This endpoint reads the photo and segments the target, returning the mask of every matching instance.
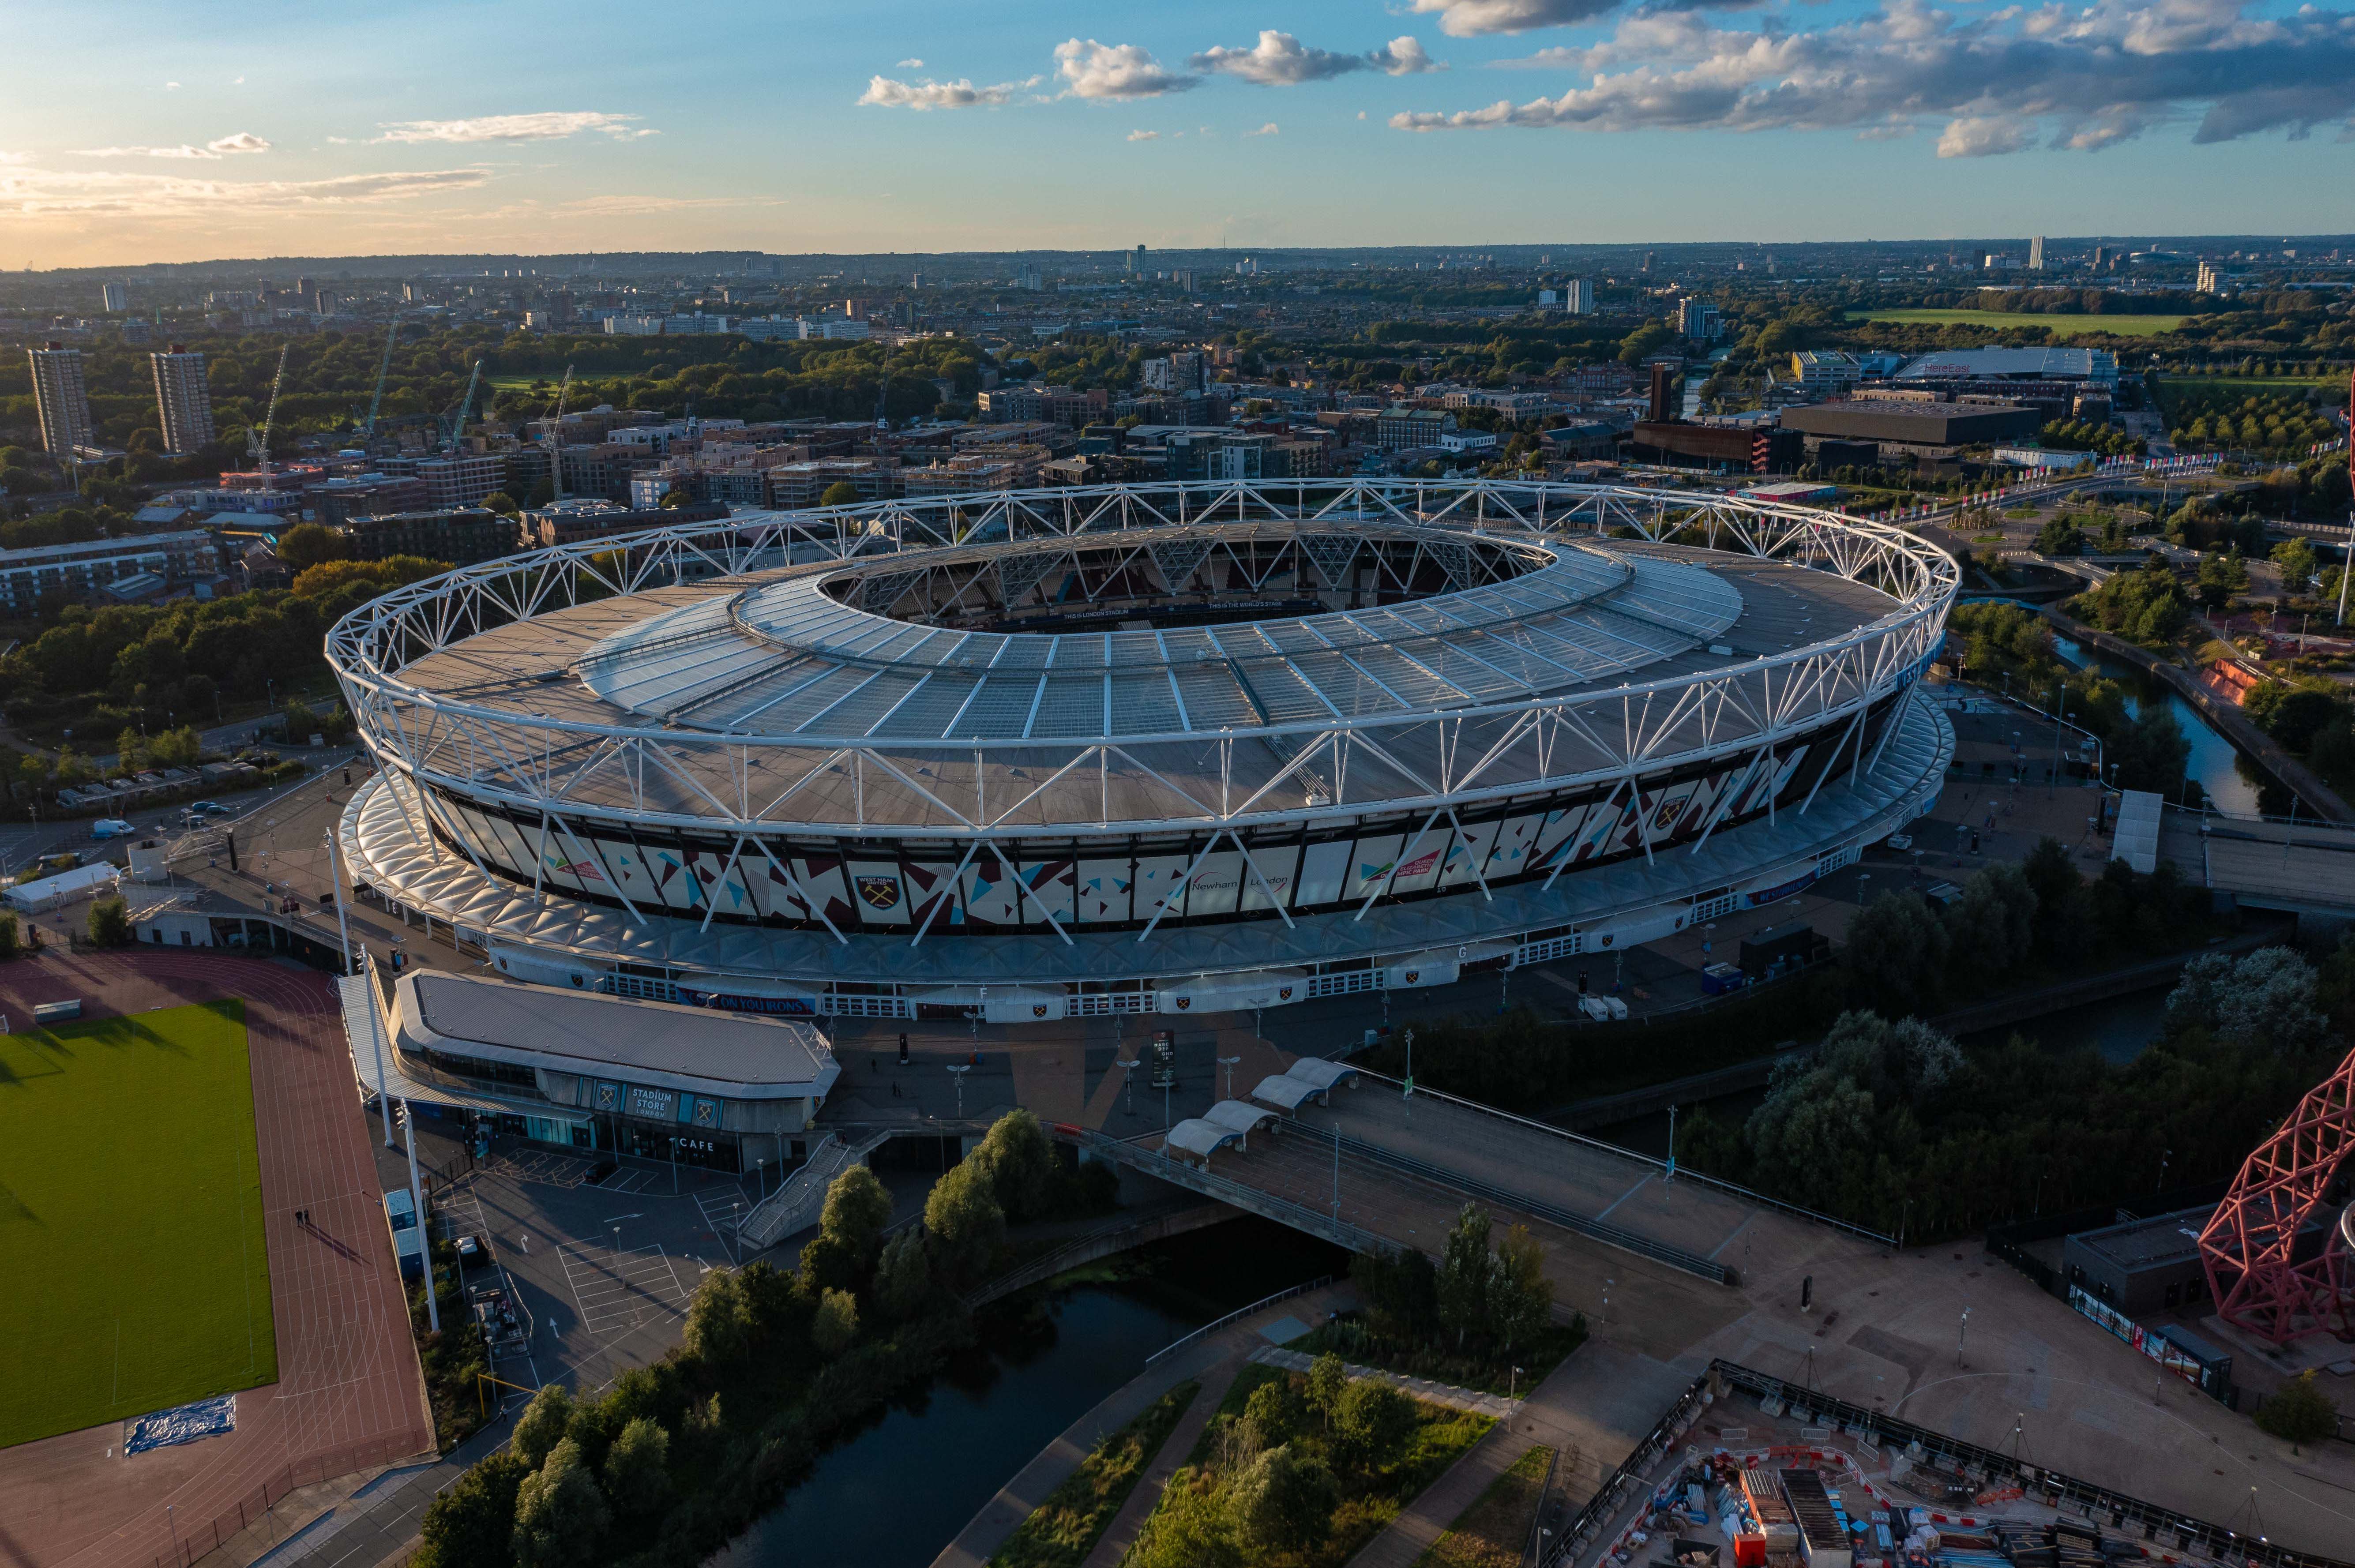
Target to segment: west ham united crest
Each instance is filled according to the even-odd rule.
[[[887,911],[896,907],[900,900],[900,886],[899,878],[889,876],[862,876],[857,879],[858,891],[867,904],[879,911]]]

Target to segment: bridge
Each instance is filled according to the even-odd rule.
[[[2243,905],[2310,915],[2355,915],[2355,827],[2302,819],[2227,817],[2171,808],[2163,814],[2157,849],[2160,857],[2174,863],[2187,880],[2231,896]]]

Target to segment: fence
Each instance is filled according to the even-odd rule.
[[[432,1452],[430,1440],[421,1447],[413,1434],[408,1437],[378,1439],[328,1451],[287,1467],[236,1503],[234,1508],[200,1525],[174,1520],[167,1525],[172,1536],[171,1551],[152,1559],[154,1568],[190,1568],[196,1562],[268,1515],[277,1503],[300,1488],[314,1485],[365,1468]]]
[[[1417,1084],[1414,1098],[1435,1100],[1554,1138],[1581,1145],[1614,1157],[1665,1172],[1667,1162],[1614,1145]],[[1781,1200],[1680,1166],[1675,1179],[1722,1192],[1743,1202],[1823,1225],[1894,1251],[1896,1238],[1835,1217]],[[1404,1093],[1402,1082],[1360,1067],[1359,1077],[1387,1084]]]
[[[1241,1319],[1274,1303],[1313,1291],[1333,1283],[1334,1275],[1323,1275],[1315,1280],[1279,1291],[1230,1313],[1183,1336],[1150,1354],[1146,1360],[1147,1366],[1182,1347]]]

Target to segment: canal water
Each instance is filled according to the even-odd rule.
[[[1149,1355],[1199,1326],[1290,1285],[1347,1272],[1346,1253],[1263,1220],[1245,1218],[1142,1248],[1114,1264],[1122,1278],[1011,1299],[982,1314],[980,1343],[956,1358],[934,1381],[821,1457],[781,1505],[710,1563],[723,1568],[925,1568],[1000,1488],[1064,1428],[1142,1371]]]
[[[2060,658],[2075,668],[2092,668],[2124,686],[2128,710],[2138,718],[2146,702],[2160,701],[2172,715],[2191,748],[2185,768],[2189,777],[2203,788],[2217,809],[2232,815],[2259,816],[2261,777],[2224,736],[2213,729],[2192,703],[2136,667],[2088,653],[2073,640],[2055,637],[2053,646]]]

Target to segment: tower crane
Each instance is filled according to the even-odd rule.
[[[445,443],[454,449],[462,434],[467,413],[473,403],[479,382],[482,362],[478,357],[473,365],[466,390],[450,417],[449,426],[445,437]]]
[[[398,335],[400,324],[397,315],[389,325],[369,408],[361,433],[364,439],[372,438],[376,429],[382,398]]]
[[[264,421],[257,438],[249,431],[250,448],[255,456],[261,477],[263,493],[269,493],[272,489],[269,462],[269,444],[291,344],[282,346]]]
[[[568,364],[561,382],[554,418],[550,421],[548,442],[553,501],[562,501],[560,462],[560,425],[565,411],[574,368]]]

